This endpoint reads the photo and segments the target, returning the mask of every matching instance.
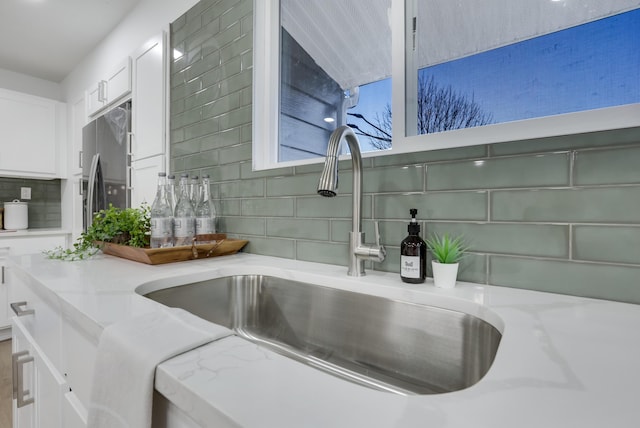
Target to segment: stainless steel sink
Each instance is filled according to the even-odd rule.
[[[403,394],[433,394],[461,390],[478,382],[488,371],[494,359],[501,337],[500,332],[489,323],[465,313],[429,306],[397,301],[380,297],[267,276],[245,275],[214,279],[151,292],[145,296],[170,307],[179,307],[211,322],[228,327],[241,337],[329,373],[372,388]]]

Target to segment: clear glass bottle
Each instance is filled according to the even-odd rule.
[[[175,211],[175,207],[177,200],[175,180],[175,175],[170,173],[167,177],[167,200],[171,208],[172,216],[173,218],[173,212]]]
[[[401,249],[400,273],[402,281],[409,283],[421,283],[425,281],[426,275],[426,264],[427,246],[423,239],[419,236],[420,226],[416,221],[417,209],[409,209],[412,218],[408,228],[409,235],[401,242],[400,251]]]
[[[167,194],[166,173],[160,172],[158,175],[157,193],[151,207],[150,216],[150,227],[151,231],[150,244],[151,248],[164,248],[173,246],[172,213],[170,205],[167,200]]]
[[[201,191],[196,210],[196,237],[198,242],[203,243],[210,243],[212,238],[205,236],[216,233],[216,211],[210,191],[210,182],[209,175],[202,175],[202,182]]]
[[[189,185],[189,195],[192,205],[195,209],[199,201],[201,194],[200,185],[199,180],[197,174],[191,177]]]
[[[189,196],[188,174],[181,174],[180,183],[179,194],[174,213],[174,245],[177,246],[192,245],[195,233],[195,212]]]

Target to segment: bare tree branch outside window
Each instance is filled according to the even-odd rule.
[[[473,95],[469,96],[453,89],[451,85],[444,87],[437,84],[432,76],[421,73],[418,82],[418,116],[417,120],[418,134],[426,134],[466,128],[486,125],[493,122],[492,114],[485,112],[479,104],[475,102]],[[390,104],[387,104],[383,112],[376,114],[373,123],[359,114],[347,113],[365,123],[348,123],[358,135],[368,137],[372,146],[379,150],[389,149],[391,145],[391,122],[392,114]]]

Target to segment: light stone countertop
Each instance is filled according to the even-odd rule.
[[[628,304],[461,282],[452,290],[436,289],[429,278],[425,284],[403,284],[397,274],[369,271],[363,278],[348,278],[344,267],[247,254],[219,258],[153,266],[101,255],[82,262],[64,262],[47,259],[38,254],[11,258],[21,277],[40,295],[59,307],[63,313],[97,340],[103,328],[111,323],[159,309],[159,304],[136,294],[211,278],[239,274],[264,274],[467,312],[493,324],[503,335],[493,366],[480,382],[464,390],[445,394],[402,396],[376,391],[347,382],[269,351],[236,336],[226,337],[160,364],[156,373],[156,389],[203,426],[284,427],[537,427],[637,427],[640,420],[639,392],[640,378],[640,305]]]

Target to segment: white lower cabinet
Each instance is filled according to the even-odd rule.
[[[28,273],[15,267],[10,262],[6,271],[9,287],[9,301],[13,303],[11,311],[15,316],[11,319],[12,332],[13,404],[13,428],[87,428],[87,411],[89,407],[91,386],[98,349],[97,331],[85,329],[94,326],[81,323],[66,311],[61,309],[60,303],[52,297],[52,293],[35,285]],[[199,426],[191,417],[155,391],[153,409],[153,428],[198,428]]]
[[[12,324],[13,353],[12,358],[14,380],[13,391],[14,428],[41,427],[62,428],[62,397],[69,389],[65,381],[32,338],[18,317],[14,317]]]
[[[6,257],[9,252],[9,247],[2,247],[0,242],[0,339],[4,340],[8,338],[5,329],[7,333],[11,323],[9,318],[8,309],[8,281],[6,269]]]
[[[79,427],[86,428],[86,407],[78,398],[64,368],[69,354],[81,352],[86,360],[95,360],[95,352],[88,352],[89,347],[83,342],[76,342],[77,334],[69,334],[70,326],[65,326],[65,333],[69,336],[69,340],[62,340],[63,323],[60,308],[46,295],[30,287],[24,273],[9,266],[6,272],[9,285],[9,295],[11,311],[15,314],[11,323],[12,342],[13,400],[13,428],[64,428]],[[72,360],[77,366],[73,371],[78,377],[89,372],[85,367],[89,364],[79,356]],[[79,390],[86,390],[90,380],[85,380]],[[63,345],[68,349],[62,350]]]

